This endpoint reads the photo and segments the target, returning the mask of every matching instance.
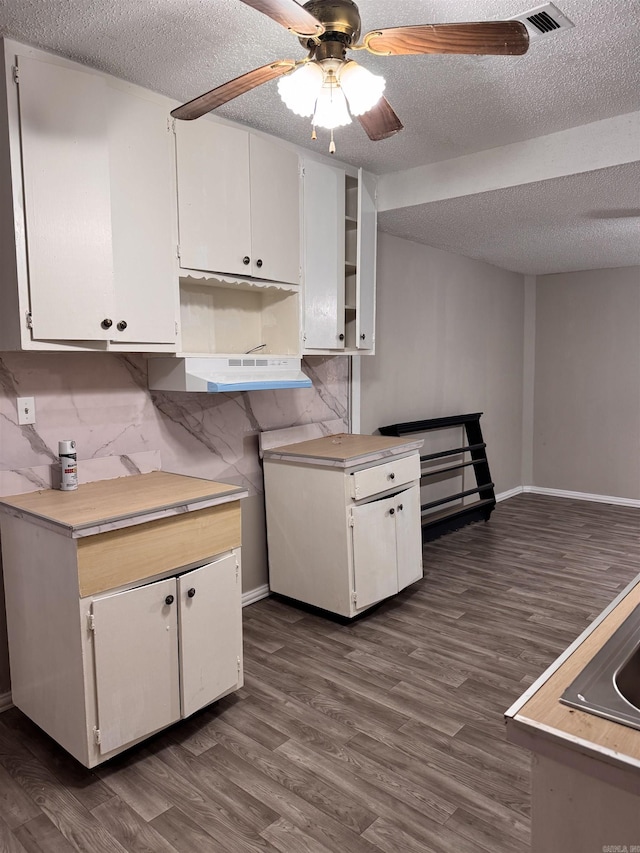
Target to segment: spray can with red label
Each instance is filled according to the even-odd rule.
[[[59,441],[58,449],[61,469],[61,473],[60,490],[75,490],[78,486],[78,476],[76,446],[76,442],[72,440]]]

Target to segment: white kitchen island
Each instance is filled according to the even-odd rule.
[[[423,441],[361,435],[339,434],[269,449],[264,452],[264,469],[270,589],[274,592],[345,617],[353,617],[418,580],[423,575],[419,488],[420,470],[419,450]]]

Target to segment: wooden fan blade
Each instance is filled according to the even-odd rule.
[[[367,112],[357,117],[361,125],[371,140],[378,141],[389,137],[402,130],[404,126],[389,103],[384,96],[383,96],[373,108]]]
[[[384,55],[431,54],[523,55],[528,50],[529,38],[525,25],[519,21],[505,21],[501,22],[481,22],[412,26],[391,28],[369,32],[363,37],[363,43],[371,53]]]
[[[196,119],[240,95],[285,73],[295,66],[295,62],[282,60],[272,63],[253,70],[225,83],[210,91],[172,110],[171,114],[175,119],[190,120]]]
[[[325,30],[324,26],[309,12],[294,0],[240,0],[244,3],[271,18],[281,25],[295,34],[303,37],[320,36]]]

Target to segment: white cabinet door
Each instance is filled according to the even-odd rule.
[[[251,215],[249,173],[249,133],[203,119],[191,122],[176,122],[178,212],[179,224],[180,266],[184,268],[235,274],[252,274],[248,263],[243,263],[244,257],[251,259]]]
[[[18,88],[30,298],[34,338],[42,340],[107,340],[110,332],[100,324],[112,315],[112,283],[113,279],[106,90],[105,80],[98,76],[23,56],[18,56]]]
[[[298,156],[294,151],[237,129],[205,120],[197,122],[176,122],[180,264],[182,268],[251,276],[257,278],[299,284],[300,277],[300,201]]]
[[[239,685],[241,677],[242,642],[241,609],[241,586],[238,559],[232,554],[179,577],[177,581],[180,606],[180,623],[179,628],[180,644],[182,716],[186,717]]]
[[[356,295],[357,304],[356,319],[356,348],[363,351],[372,350],[374,346],[375,300],[377,235],[376,191],[375,178],[360,169],[358,181],[358,219],[357,242]]]
[[[176,580],[172,578],[123,592],[94,599],[92,606],[94,621],[94,649],[100,750],[104,754],[162,728],[180,719],[179,671],[178,666]]]
[[[396,501],[395,497],[374,501],[351,509],[355,605],[359,610],[398,592],[395,522]]]
[[[299,159],[297,153],[282,145],[275,144],[261,137],[251,135],[250,142],[251,228],[251,276],[295,284],[300,283],[300,186]]]
[[[303,178],[304,199],[303,205],[304,285],[304,349],[339,349],[345,346],[345,177],[344,171],[307,159],[304,163]]]
[[[111,85],[108,92],[108,133],[111,187],[111,209],[114,274],[114,311],[110,333],[112,339],[118,342],[175,343],[177,277],[175,211],[175,170],[173,152],[173,136],[167,121],[166,106],[157,101]]]
[[[420,514],[420,494],[418,484],[395,495],[396,507],[396,537],[398,590],[403,589],[423,576],[422,547],[421,519]]]

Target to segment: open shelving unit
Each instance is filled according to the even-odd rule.
[[[475,486],[429,500],[421,504],[421,518],[424,541],[430,541],[446,533],[478,520],[488,521],[496,503],[494,488],[490,473],[480,422],[481,412],[392,424],[379,428],[381,435],[402,437],[413,433],[426,433],[458,427],[464,427],[467,442],[421,456],[421,489],[427,489],[435,479],[464,473],[465,469],[471,469],[475,475]],[[438,460],[443,460],[443,465],[436,467],[429,466]],[[475,496],[472,502],[464,502]]]

